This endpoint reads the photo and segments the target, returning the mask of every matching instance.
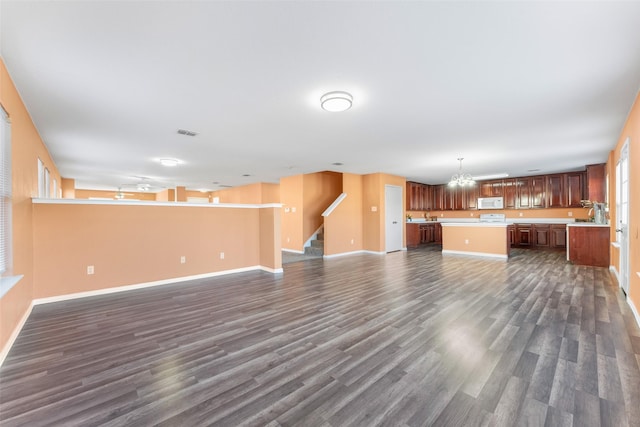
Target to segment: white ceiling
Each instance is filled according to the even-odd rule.
[[[76,188],[114,188],[139,181],[140,176],[166,186],[184,185],[192,189],[218,189],[216,183],[235,186],[255,182],[277,182],[282,176],[328,170],[365,174],[383,172],[430,184],[445,183],[458,167],[457,157],[464,157],[464,171],[477,175],[505,172],[513,176],[581,169],[586,164],[605,162],[618,137],[640,85],[640,2],[411,2],[393,1],[357,2],[57,1],[1,1],[1,55],[39,131],[63,177],[76,179]],[[342,113],[329,113],[319,108],[319,96],[330,90],[346,90],[354,96],[354,108]],[[160,167],[158,158],[177,158],[183,163],[175,168]],[[194,138],[177,134],[178,128],[199,132]]]

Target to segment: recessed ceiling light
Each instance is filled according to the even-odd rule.
[[[529,169],[528,172],[538,172],[542,169]]]
[[[321,107],[325,110],[331,112],[340,112],[348,110],[352,105],[353,99],[352,95],[346,92],[342,91],[333,91],[325,94],[320,98],[321,103]]]
[[[335,162],[331,164],[335,166],[341,166],[345,164],[340,162],[339,162]]]
[[[177,133],[182,135],[189,136],[196,136],[197,134],[198,133],[188,130],[182,129],[178,129]]]
[[[168,167],[174,167],[178,165],[179,163],[179,161],[175,159],[164,158],[160,160],[161,165]]]
[[[221,182],[215,181],[213,181],[212,184],[216,185],[220,183]]]
[[[245,177],[249,177],[252,175],[248,174],[244,174],[241,176]]]
[[[218,186],[221,188],[228,188],[232,187],[231,185],[219,184]]]

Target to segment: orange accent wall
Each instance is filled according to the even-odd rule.
[[[11,123],[12,162],[13,246],[13,262],[12,271],[8,271],[5,275],[25,275],[7,294],[0,299],[0,349],[4,348],[11,335],[29,308],[33,297],[33,253],[32,208],[31,198],[38,196],[38,185],[37,158],[41,159],[50,172],[51,182],[56,179],[58,183],[62,182],[58,171],[46,147],[40,137],[21,98],[14,85],[3,61],[0,58],[0,102],[9,115]]]
[[[73,199],[76,197],[75,194],[75,180],[73,179],[65,178],[61,178],[61,182],[62,198],[69,199]]]
[[[186,206],[62,204],[34,204],[34,298],[42,298],[222,271],[261,265],[273,269],[281,268],[279,240],[275,237],[279,227],[278,208],[264,208],[258,209]],[[94,266],[95,275],[87,275],[87,266]],[[182,256],[186,257],[186,263],[180,263]],[[224,251],[224,259],[219,258]]]
[[[211,192],[211,197],[218,197],[220,203],[232,203],[255,204],[276,203],[280,203],[280,189],[278,184],[266,183],[256,183],[252,184]]]
[[[281,244],[283,249],[287,249],[301,251],[304,245],[303,234],[302,208],[303,204],[303,174],[281,178],[280,183],[280,196],[282,205]]]
[[[456,251],[480,253],[506,256],[509,252],[507,231],[507,227],[494,227],[480,226],[476,227],[448,225],[443,225],[442,230],[443,251],[449,250]]]
[[[324,219],[321,215],[335,200],[342,192],[342,174],[334,172],[325,171],[317,173],[307,174],[303,175],[303,204],[302,208],[303,222],[303,241],[305,241],[314,234],[323,223]]]
[[[608,165],[610,188],[610,207],[613,226],[611,228],[611,242],[615,241],[616,195],[615,169],[620,157],[620,153],[627,138],[629,138],[629,177],[630,181],[629,218],[629,297],[638,311],[640,311],[640,266],[640,94],[638,94],[628,116]],[[619,253],[617,249],[612,247],[610,255],[612,265],[619,269]]]
[[[363,178],[363,246],[365,250],[377,252],[384,252],[386,247],[385,236],[385,185],[393,185],[402,187],[402,194],[403,212],[406,205],[406,178],[380,173],[365,175]],[[406,227],[402,227],[403,231],[403,247],[406,247]],[[376,207],[374,212],[371,207]]]
[[[325,255],[331,255],[363,250],[363,176],[346,173],[342,175],[342,190],[347,196],[330,215],[324,218],[324,224],[325,244],[324,251]]]

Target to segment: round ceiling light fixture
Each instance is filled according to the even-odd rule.
[[[353,100],[352,95],[346,92],[342,91],[333,91],[325,94],[320,98],[321,103],[321,107],[325,110],[331,112],[340,112],[345,111],[351,108]]]
[[[161,158],[160,161],[161,165],[168,167],[174,167],[178,165],[179,163],[179,161],[175,159],[165,158]]]

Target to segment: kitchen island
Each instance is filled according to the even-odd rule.
[[[487,257],[508,260],[510,246],[508,235],[508,222],[442,222],[442,236],[443,254],[451,254],[470,255]]]

